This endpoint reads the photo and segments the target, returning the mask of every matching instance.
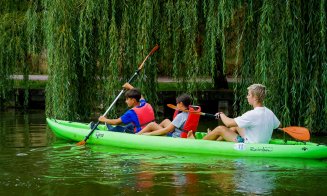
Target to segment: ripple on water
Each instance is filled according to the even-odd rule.
[[[29,155],[26,153],[17,153],[16,156],[20,157],[27,156]]]

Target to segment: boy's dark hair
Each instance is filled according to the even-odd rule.
[[[181,102],[185,105],[184,106],[188,107],[191,103],[191,97],[187,94],[183,94],[181,95],[176,98],[176,102],[178,103]]]
[[[127,92],[126,90],[125,97],[126,98],[135,98],[137,102],[138,101],[139,103],[141,96],[141,92],[138,88],[134,88],[129,90]]]

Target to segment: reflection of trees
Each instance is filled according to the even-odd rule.
[[[216,183],[216,188],[213,189],[214,190],[216,189],[216,192],[218,192],[222,194],[222,195],[226,194],[227,196],[231,191],[235,190],[235,185],[232,179],[233,175],[234,176],[233,172],[218,172],[220,173],[213,174],[211,175],[212,181]]]
[[[48,135],[46,128],[44,111],[40,110],[41,111],[31,112],[29,114],[25,113],[17,112],[13,110],[13,111],[4,112],[0,114],[1,118],[0,127],[1,133],[1,137],[4,141],[0,143],[6,147],[43,147],[48,145]]]

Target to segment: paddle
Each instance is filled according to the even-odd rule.
[[[304,127],[293,126],[282,128],[278,128],[288,134],[295,139],[299,140],[300,141],[309,141],[310,139],[310,134],[308,129]]]
[[[196,114],[202,115],[208,117],[217,119],[218,117],[218,116],[211,114],[200,112],[195,112],[187,110],[178,109],[177,106],[176,106],[172,104],[167,104],[168,107],[173,109],[178,110],[185,112]]]
[[[143,67],[145,62],[154,52],[158,50],[159,46],[160,45],[156,45],[151,51],[145,58],[136,71],[133,75],[129,80],[128,83],[131,83],[136,77],[139,73],[140,71]],[[81,141],[76,144],[78,145],[84,145],[89,138],[97,127],[99,125],[100,121],[98,121],[93,127],[87,136]],[[106,111],[103,115],[103,116],[107,115],[107,114],[111,109],[115,103],[116,103],[120,96],[124,93],[125,89],[122,89],[118,95],[114,100]]]

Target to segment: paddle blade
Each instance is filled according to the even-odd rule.
[[[138,69],[139,72],[141,69],[142,69],[145,62],[151,55],[159,49],[159,45],[157,43],[156,45],[145,58],[141,64],[140,65]]]
[[[83,140],[81,141],[76,144],[77,146],[81,146],[85,145],[86,141],[85,143],[85,140]]]
[[[181,111],[186,112],[190,112],[189,110],[183,110],[176,108],[178,107],[172,104],[167,104],[167,105],[169,108]],[[193,113],[199,113],[197,112],[192,112]]]
[[[168,107],[172,109],[175,109],[176,111],[177,108],[178,107],[172,104],[167,104]]]
[[[303,141],[309,141],[310,139],[310,134],[308,129],[304,127],[291,126],[289,127],[281,128],[283,131],[287,133],[292,137],[298,140]]]
[[[151,55],[159,49],[159,45],[157,43],[154,48],[153,48],[149,54],[150,55]]]

